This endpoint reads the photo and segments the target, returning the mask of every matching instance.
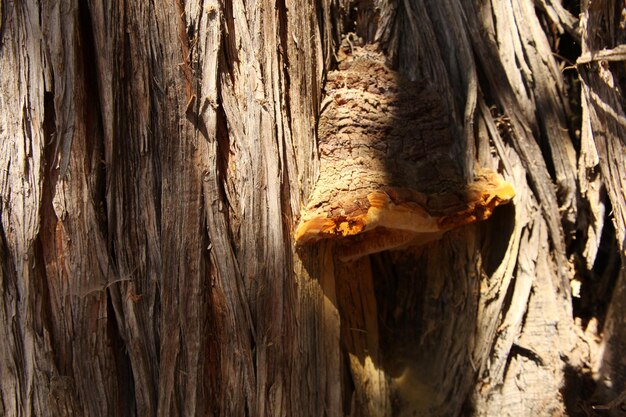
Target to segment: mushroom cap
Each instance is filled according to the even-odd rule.
[[[496,206],[513,200],[514,188],[491,169],[478,169],[472,178],[464,178],[459,161],[463,161],[462,130],[454,123],[444,95],[424,83],[413,82],[387,67],[384,56],[375,45],[350,46],[341,51],[338,69],[328,73],[318,128],[320,163],[320,173],[295,233],[295,242],[300,245],[324,239],[340,239],[344,244],[344,257],[349,259],[393,247],[425,243],[441,236],[446,230],[489,217]]]
[[[499,174],[489,169],[482,169],[477,174],[474,181],[463,189],[456,192],[435,193],[427,195],[411,190],[390,188],[371,191],[366,197],[366,201],[350,201],[344,205],[339,200],[318,208],[310,207],[304,210],[295,234],[296,243],[303,244],[327,238],[343,238],[366,233],[381,227],[388,231],[410,232],[416,234],[442,233],[448,230],[476,221],[487,220],[497,206],[510,202],[516,196],[512,185],[504,180]],[[359,208],[350,212],[334,210],[332,208],[345,206]]]

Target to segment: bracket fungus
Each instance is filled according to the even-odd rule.
[[[462,178],[453,150],[458,148],[455,138],[459,135],[440,94],[428,86],[410,81],[387,67],[384,55],[378,52],[375,45],[351,46],[340,51],[339,69],[329,72],[318,128],[320,160],[320,173],[295,233],[296,244],[301,245],[329,238],[341,240],[338,252],[341,260],[351,260],[384,250],[412,245],[421,245],[439,238],[448,230],[476,221],[487,219],[498,205],[511,201],[515,194],[512,186],[493,170],[479,168],[470,182]]]

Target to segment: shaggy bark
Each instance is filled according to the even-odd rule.
[[[610,301],[612,286],[625,259],[626,187],[623,96],[623,7],[611,0],[582,3],[581,23],[556,0],[459,1],[455,0],[257,0],[124,1],[0,2],[0,416],[260,416],[559,415],[592,412],[591,402],[608,404],[614,412],[626,379],[622,355],[626,314],[626,277],[621,273]],[[411,90],[424,88],[446,115],[431,123],[449,133],[443,143],[423,132],[423,149],[433,147],[455,167],[454,179],[426,172],[420,185],[436,202],[445,180],[469,184],[483,167],[500,173],[516,192],[512,204],[495,209],[491,219],[446,232],[438,241],[365,256],[351,263],[339,260],[333,241],[295,247],[295,226],[316,188],[323,151],[317,130],[325,94],[342,86],[324,86],[338,66],[341,43],[359,37]],[[582,118],[576,119],[573,76],[566,82],[556,57],[557,41],[565,35],[583,47],[576,66],[580,75]],[[582,283],[583,315],[572,299],[570,282]],[[597,377],[597,396],[588,399],[581,380]],[[387,126],[395,132],[426,129],[412,118],[404,126]]]
[[[623,413],[623,405],[626,400],[626,362],[623,353],[626,348],[626,275],[623,268],[626,263],[626,196],[624,192],[626,184],[626,167],[622,160],[626,154],[626,115],[624,111],[624,94],[626,87],[623,77],[626,73],[624,48],[626,19],[623,4],[614,1],[584,2],[584,12],[581,16],[582,52],[576,63],[582,82],[582,118],[581,141],[582,153],[580,167],[583,189],[590,197],[591,206],[593,215],[599,218],[608,203],[603,204],[598,194],[604,191],[598,184],[598,177],[601,177],[610,201],[611,216],[621,260],[621,269],[616,255],[607,260],[610,269],[619,270],[615,288],[610,298],[603,338],[600,343],[601,357],[596,367],[598,384],[596,397],[613,416]]]

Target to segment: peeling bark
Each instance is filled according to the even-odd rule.
[[[458,1],[454,0],[340,0],[116,2],[62,0],[55,2],[0,2],[0,416],[241,416],[578,415],[595,404],[616,405],[623,388],[624,274],[618,275],[625,256],[626,202],[624,198],[623,31],[621,7],[616,1],[583,2],[580,23],[559,0]],[[371,207],[412,214],[365,221],[379,230],[351,253],[333,238],[296,247],[297,225],[318,208],[326,218],[366,215]],[[576,66],[581,79],[581,119],[576,119],[575,80],[562,72],[552,40],[568,36],[583,47]],[[414,224],[427,215],[438,227],[416,236]],[[584,377],[596,385],[595,397],[582,392]],[[582,282],[582,296],[573,299],[570,282]],[[348,135],[337,126],[346,119],[357,130]],[[347,155],[365,162],[358,170],[345,163]],[[332,220],[335,234],[349,229]]]
[[[602,343],[603,354],[598,369],[598,384],[595,395],[598,402],[613,405],[608,407],[610,415],[618,415],[624,402],[623,394],[626,390],[626,365],[622,353],[625,348],[626,298],[624,289],[626,280],[623,268],[626,263],[626,198],[624,191],[626,184],[626,168],[622,160],[626,152],[626,116],[624,110],[624,92],[626,88],[623,77],[625,70],[624,63],[626,56],[620,52],[626,39],[624,35],[624,12],[622,3],[611,1],[603,1],[598,3],[584,2],[581,20],[582,42],[582,53],[576,64],[582,81],[582,97],[583,119],[582,140],[585,146],[581,159],[586,183],[592,185],[599,170],[610,201],[611,217],[615,231],[616,243],[620,253],[621,267],[608,310]],[[601,214],[606,203],[598,198],[590,200],[593,214]],[[592,196],[599,192],[597,186],[587,188]]]

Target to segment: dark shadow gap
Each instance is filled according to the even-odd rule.
[[[581,297],[573,299],[574,316],[582,319],[582,328],[586,328],[591,319],[596,319],[598,323],[598,332],[601,333],[605,322],[607,311],[611,301],[611,296],[619,275],[621,264],[613,222],[610,217],[611,209],[610,202],[606,198],[606,212],[600,244],[593,268],[587,271],[582,271],[582,278]]]

